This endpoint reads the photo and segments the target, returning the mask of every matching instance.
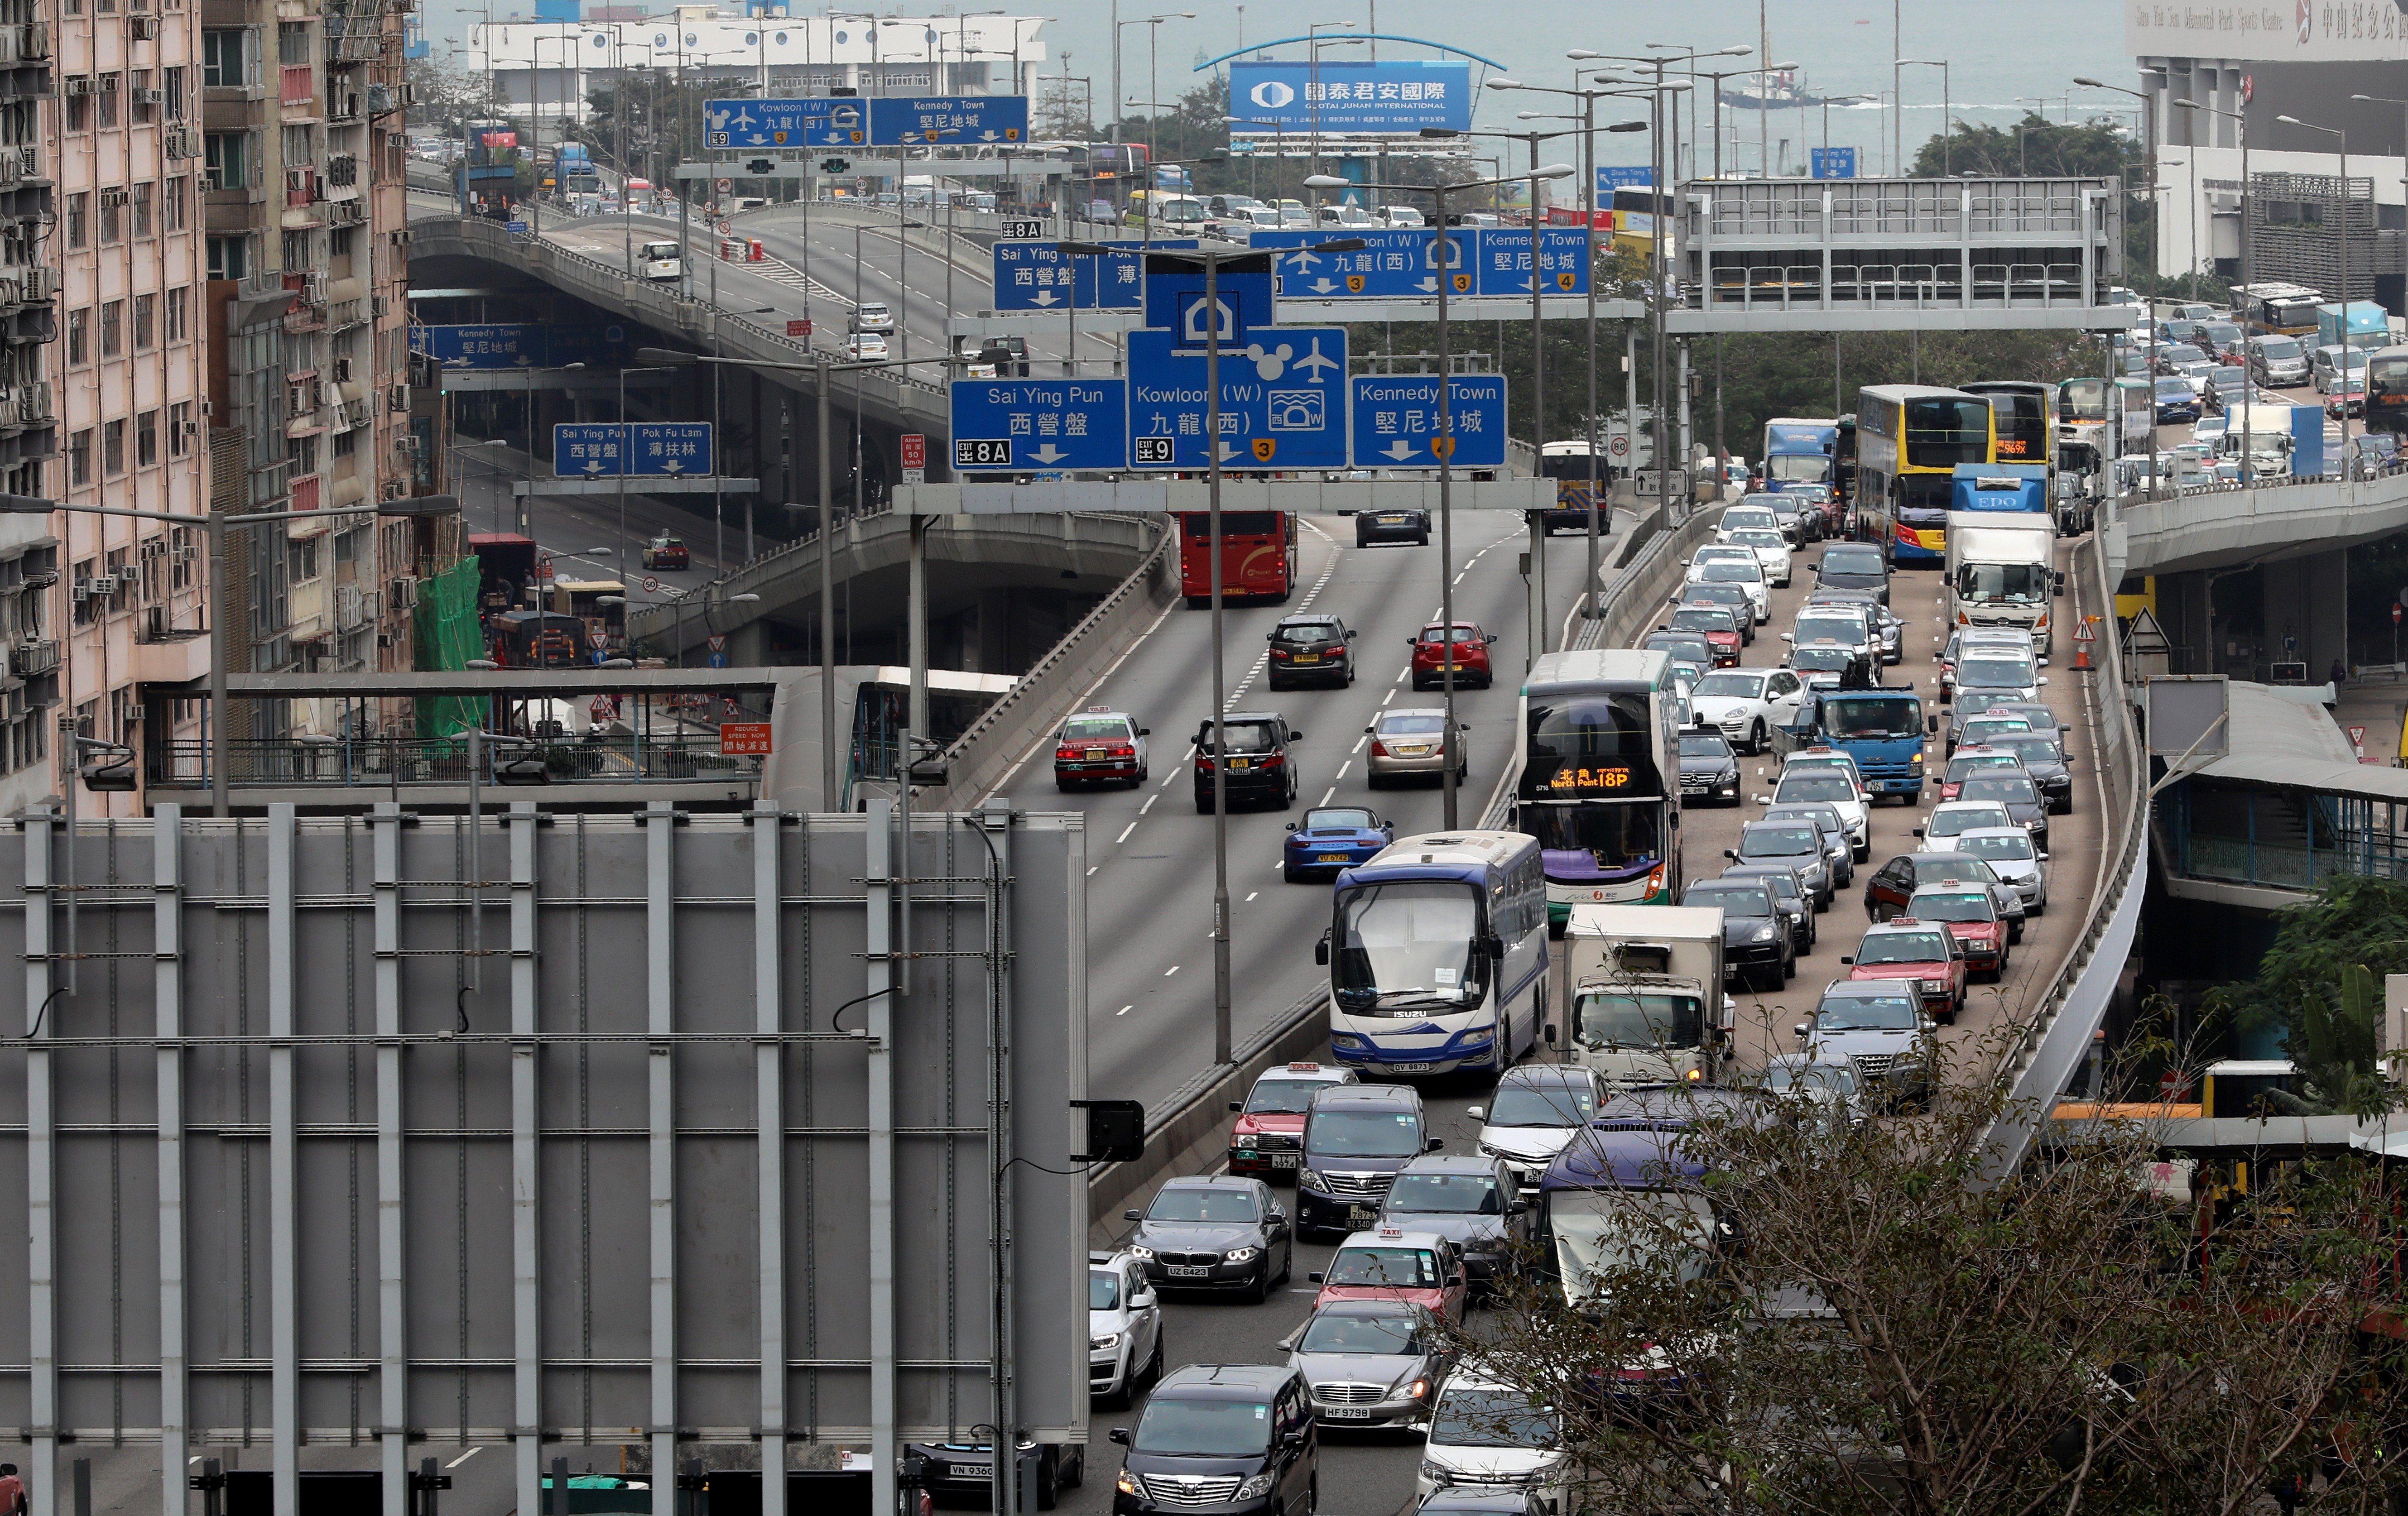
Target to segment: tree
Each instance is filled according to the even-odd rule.
[[[1993,1123],[2011,1108],[2004,1080],[1982,1078],[2001,1040],[1922,1113],[1848,1123],[1801,1095],[1675,1090],[1648,1103],[1654,1132],[1601,1131],[1584,1141],[1641,1144],[1595,1202],[1550,1197],[1558,1254],[1504,1286],[1495,1312],[1454,1347],[1560,1422],[1570,1510],[1708,1516],[1936,1516],[1940,1513],[2238,1516],[2281,1481],[2307,1480],[2306,1509],[2377,1511],[2408,1480],[2391,1456],[2407,1432],[2389,1175],[2372,1160],[2254,1166],[2246,1192],[2213,1177],[2194,1194],[2151,1189],[2156,1136],[2136,1124],[2059,1128],[2055,1144],[1993,1183]]]
[[[411,127],[435,126],[455,141],[466,121],[493,119],[499,114],[485,75],[468,73],[429,56],[406,60],[405,77],[415,92],[409,116]]]
[[[2389,1108],[2398,1102],[2377,1069],[2374,1029],[2382,1000],[2377,976],[2408,971],[2408,884],[2382,878],[2339,875],[2321,884],[2313,899],[2278,914],[2275,937],[2253,979],[2210,991],[2203,1007],[2210,1016],[2243,1028],[2280,1027],[2288,1054],[2300,1068],[2306,1108],[2365,1114]]]

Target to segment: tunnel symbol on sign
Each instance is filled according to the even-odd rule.
[[[1199,296],[1187,303],[1182,322],[1182,338],[1188,344],[1204,345],[1212,339],[1207,324],[1217,324],[1219,340],[1225,344],[1233,343],[1240,332],[1234,302],[1228,296],[1215,295],[1210,303],[1217,315],[1208,323],[1206,299]]]
[[[1326,428],[1326,399],[1323,392],[1316,390],[1272,390],[1268,394],[1269,430],[1318,431]]]

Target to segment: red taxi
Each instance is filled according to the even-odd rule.
[[[1742,638],[1739,622],[1731,609],[1716,606],[1683,606],[1674,610],[1669,622],[1660,630],[1693,633],[1703,636],[1713,653],[1716,667],[1736,666],[1740,662]]]
[[[1417,636],[1407,639],[1413,649],[1411,665],[1411,683],[1415,692],[1438,688],[1443,683],[1450,645],[1456,687],[1488,687],[1494,679],[1488,647],[1492,640],[1474,622],[1455,622],[1451,638],[1440,623],[1427,624]]]
[[[1093,707],[1067,721],[1058,735],[1054,766],[1057,790],[1068,792],[1083,784],[1122,782],[1134,789],[1142,784],[1148,776],[1146,738],[1151,729],[1137,724],[1131,717],[1105,707]]]
[[[1310,1281],[1321,1286],[1312,1308],[1316,1311],[1339,1300],[1402,1300],[1458,1324],[1463,1321],[1469,1285],[1461,1258],[1455,1245],[1437,1233],[1384,1226],[1350,1235],[1324,1270],[1309,1275]]]
[[[1959,790],[1965,779],[1977,771],[1994,768],[2022,769],[2020,755],[2008,750],[1984,747],[1959,747],[1950,757],[1941,783],[1939,799],[1943,803],[1959,799]]]
[[[690,566],[689,550],[678,537],[668,535],[654,536],[641,551],[641,565],[644,568],[659,570],[684,570]]]
[[[1970,977],[1964,951],[1947,926],[1902,916],[1867,929],[1856,954],[1843,957],[1851,980],[1903,980],[1915,982],[1924,1010],[1942,1023],[1953,1023],[1965,999]]]
[[[1244,1100],[1229,1102],[1231,1110],[1239,1113],[1228,1144],[1228,1169],[1234,1174],[1270,1177],[1278,1173],[1294,1174],[1300,1166],[1302,1132],[1314,1095],[1328,1085],[1358,1082],[1354,1070],[1301,1060],[1262,1073]]]
[[[1993,982],[2003,980],[2009,958],[2008,924],[1989,886],[1985,881],[1949,880],[1917,889],[1907,904],[1906,915],[1921,922],[1944,924],[1964,953],[1968,974],[1985,973]]]

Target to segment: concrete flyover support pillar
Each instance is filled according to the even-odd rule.
[[[1010,662],[1011,648],[1010,622],[1013,602],[1012,591],[1007,587],[981,589],[977,594],[975,626],[967,668],[981,673],[1011,673]]]
[[[766,620],[755,619],[731,629],[726,635],[725,652],[729,667],[765,666],[771,664],[769,624]]]
[[[2259,571],[2263,574],[2267,661],[2306,664],[2309,682],[2322,682],[2336,660],[2348,664],[2353,654],[2346,645],[2348,582],[2346,551],[2334,551],[2266,564]]]
[[[2224,665],[2211,609],[2210,575],[2200,570],[2157,577],[2157,615],[2172,647],[2167,668],[2172,673],[2200,674],[2222,671]]]

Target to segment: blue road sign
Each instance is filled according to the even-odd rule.
[[[1810,150],[1811,177],[1819,179],[1852,179],[1856,177],[1856,149],[1853,147],[1815,148]]]
[[[870,145],[869,127],[864,108],[867,102],[855,98],[707,99],[704,106],[707,147],[717,149],[852,148]]]
[[[450,367],[496,369],[558,366],[568,362],[600,360],[627,345],[628,330],[623,323],[609,322],[562,326],[513,323],[410,327],[410,348]]]
[[[506,222],[506,232],[512,235],[527,235],[531,228],[527,222],[521,220],[513,220]]]
[[[1281,327],[1254,333],[1246,347],[1220,355],[1221,457],[1225,466],[1258,469],[1335,469],[1346,467],[1346,332],[1340,327]],[[1130,465],[1134,468],[1196,470],[1209,466],[1207,355],[1177,345],[1170,331],[1137,328],[1126,333]]]
[[[1283,298],[1384,299],[1436,295],[1440,279],[1439,236],[1434,229],[1392,229],[1325,228],[1317,230],[1256,234],[1250,240],[1250,247],[1282,251],[1277,277]],[[1478,234],[1472,230],[1457,230],[1447,233],[1448,259],[1454,282],[1451,294],[1467,295],[1475,292]],[[1362,240],[1364,248],[1347,252],[1321,253],[1310,250],[1336,240]]]
[[[955,379],[950,387],[953,466],[956,472],[1060,470],[1072,471],[1117,471],[1127,467],[1127,379]]]
[[[1017,144],[1028,141],[1028,101],[1025,95],[973,96],[882,96],[869,99],[871,143],[876,146],[934,144],[951,146]]]
[[[1217,323],[1208,322],[1205,317],[1205,271],[1200,261],[1179,260],[1175,255],[1155,256],[1144,278],[1144,326],[1170,330],[1181,346],[1203,347],[1217,324],[1222,346],[1242,345],[1253,329],[1274,325],[1273,279],[1274,256],[1240,254],[1224,259],[1215,276],[1214,292],[1221,308]]]
[[[1134,250],[1092,256],[1073,256],[1061,252],[1054,240],[1000,241],[993,246],[993,287],[996,310],[1090,309],[1134,310],[1143,305],[1142,256]],[[1155,241],[1154,248],[1165,250],[1197,248],[1196,240]],[[1123,239],[1099,244],[1116,249],[1138,250],[1145,245],[1140,241]]]
[[[1469,130],[1474,109],[1469,64],[1441,62],[1342,63],[1324,57],[1317,60],[1234,62],[1230,67],[1231,114],[1244,119],[1232,123],[1231,131],[1261,136],[1280,132],[1335,134],[1412,134],[1426,128]]]
[[[1448,385],[1446,427],[1440,428],[1439,379],[1434,375],[1357,376],[1352,379],[1352,450],[1355,467],[1436,468],[1442,460],[1463,469],[1502,467],[1506,459],[1507,392],[1502,375],[1458,376]]]
[[[554,423],[554,473],[562,478],[671,477],[687,474],[710,475],[713,465],[711,424],[705,422],[615,422]]]
[[[1526,229],[1487,229],[1479,233],[1475,293],[1484,295],[1530,293],[1533,276],[1530,231]],[[1588,239],[1582,228],[1541,227],[1535,276],[1547,294],[1580,294],[1587,292],[1589,278]]]
[[[910,145],[1020,144],[1028,140],[1028,111],[1026,96],[848,97],[706,100],[706,147],[718,150],[857,148]]]
[[[1596,170],[1598,198],[1601,205],[1610,205],[1612,193],[1617,189],[1652,187],[1654,180],[1654,168],[1645,165],[1632,166],[1600,165]]]

